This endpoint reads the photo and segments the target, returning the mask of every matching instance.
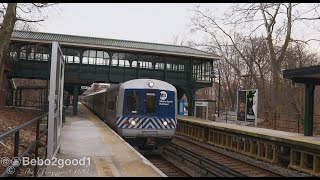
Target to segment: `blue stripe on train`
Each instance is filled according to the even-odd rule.
[[[150,117],[146,118],[142,118],[124,117],[118,117],[116,121],[116,123],[117,127],[122,128],[136,128],[155,129],[172,129],[176,128],[177,122],[176,118],[154,118]],[[133,125],[130,123],[133,119],[136,123],[137,124]],[[168,124],[166,126],[162,123],[164,123],[165,120]]]

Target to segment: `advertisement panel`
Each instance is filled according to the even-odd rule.
[[[243,91],[238,91],[238,98],[237,113],[237,120],[240,121],[245,121],[246,113],[246,91],[245,91],[241,90]]]
[[[181,99],[179,101],[179,115],[184,115],[184,101],[185,100]]]
[[[246,110],[246,121],[251,122],[255,122],[255,121],[257,117],[257,101],[258,91],[255,89],[248,89],[250,90],[246,90],[247,107]]]
[[[257,125],[258,105],[258,89],[249,89],[245,90],[242,90],[238,91],[237,113],[237,121],[248,122],[254,122],[256,127]]]

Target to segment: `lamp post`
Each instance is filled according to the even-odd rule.
[[[251,74],[243,74],[245,75],[240,75],[240,77],[247,78],[251,76]],[[244,86],[246,85],[244,83],[243,88],[246,88]],[[241,83],[240,82],[240,84],[241,84]]]
[[[218,70],[218,97],[217,104],[218,112],[217,110],[218,116],[219,118],[220,116],[220,79],[221,81],[220,76],[220,71]],[[215,73],[213,70],[210,76],[210,78],[214,79],[217,78],[215,75]]]
[[[220,77],[221,79],[220,72],[218,69],[218,106],[217,104],[218,108],[218,117],[220,117],[220,100],[221,92],[220,94],[221,90],[220,92],[221,88],[221,83],[220,85],[221,80]]]

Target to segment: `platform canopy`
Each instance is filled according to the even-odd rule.
[[[320,84],[320,65],[316,65],[318,66],[313,66],[297,68],[293,69],[287,69],[283,71],[283,78],[292,80],[292,81],[296,83],[300,83],[313,82],[317,84]]]
[[[320,85],[320,65],[316,65],[318,66],[301,67],[303,68],[288,69],[283,71],[283,76],[285,79],[289,79],[293,81],[291,82],[297,83],[301,83],[305,85],[305,92],[304,123],[304,135],[307,136],[312,136],[313,134],[313,125],[314,103],[314,93],[315,85]]]

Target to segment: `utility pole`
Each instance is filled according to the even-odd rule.
[[[221,91],[220,93],[221,89],[221,83],[220,85],[221,82],[220,71],[218,68],[218,103],[217,101],[218,105],[217,103],[218,109],[218,117],[220,117],[220,101]]]
[[[220,104],[221,88],[221,83],[220,85],[221,81],[220,71],[217,67],[218,73],[218,77],[219,75],[218,80],[218,97],[217,104],[218,112],[217,110],[218,116],[219,118],[220,116]],[[215,78],[217,78],[215,74],[216,73],[214,69],[213,69],[210,76],[212,82],[215,82]],[[216,86],[215,87],[216,89]]]

